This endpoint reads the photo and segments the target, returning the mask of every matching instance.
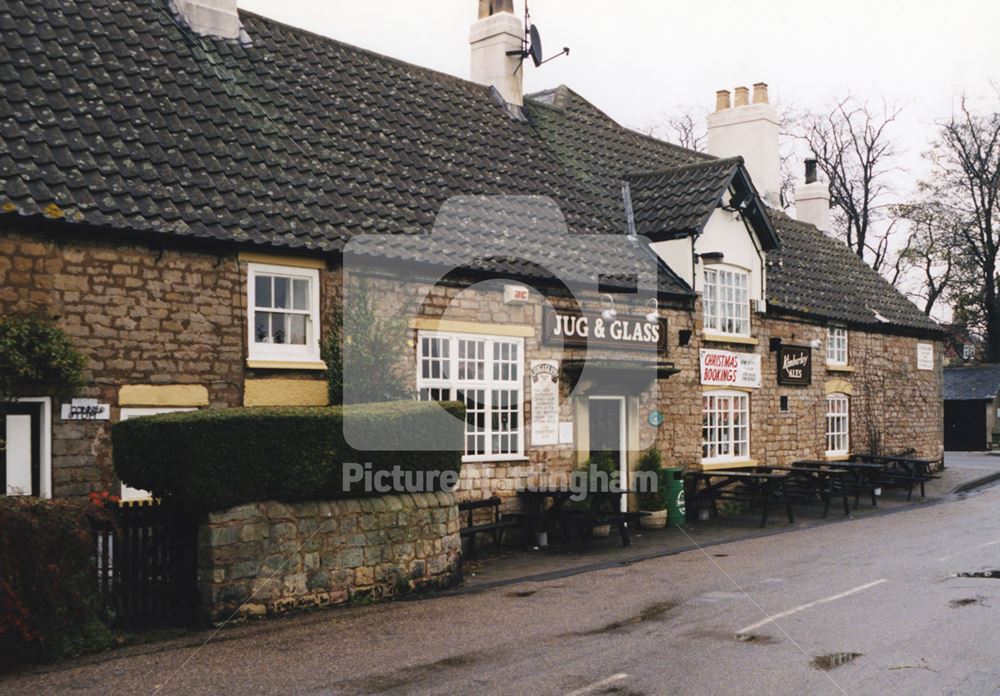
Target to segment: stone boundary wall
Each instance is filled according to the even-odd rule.
[[[222,620],[237,612],[241,618],[282,613],[290,610],[344,603],[355,598],[383,599],[413,591],[449,586],[458,581],[460,574],[459,516],[454,494],[441,492],[339,500],[286,503],[271,501],[243,504],[221,512],[209,513],[198,530],[199,585],[203,611],[211,620]]]

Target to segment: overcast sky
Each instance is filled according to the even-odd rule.
[[[878,0],[843,0],[821,3],[804,0],[760,0],[754,3],[736,0],[531,0],[531,19],[539,27],[547,56],[568,45],[572,54],[525,73],[526,92],[567,84],[617,120],[630,127],[646,128],[681,107],[712,108],[715,90],[764,81],[770,84],[772,97],[805,108],[818,107],[847,92],[902,103],[907,110],[896,131],[909,168],[918,169],[934,120],[948,115],[958,94],[991,95],[990,80],[1000,83],[1000,3],[996,0],[953,0],[949,2]],[[407,61],[463,77],[468,77],[468,31],[477,14],[477,0],[239,0],[240,8]],[[523,0],[514,0],[517,13],[523,12]]]

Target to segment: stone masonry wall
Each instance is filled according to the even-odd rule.
[[[203,611],[213,620],[225,618],[237,611],[240,617],[261,616],[305,608],[339,604],[358,597],[386,598],[412,591],[449,586],[459,579],[460,548],[458,512],[453,494],[440,492],[327,501],[284,503],[269,501],[244,504],[209,515],[199,530],[199,582]]]

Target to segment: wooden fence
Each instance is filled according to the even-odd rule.
[[[99,590],[116,625],[129,628],[190,625],[196,619],[198,604],[197,577],[197,518],[192,512],[178,510],[158,501],[141,501],[115,505],[111,508],[113,521],[110,525],[94,530]]]

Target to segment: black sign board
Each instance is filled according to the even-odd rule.
[[[811,348],[807,346],[795,346],[782,344],[777,351],[777,365],[778,383],[786,385],[809,385],[811,381],[811,369],[812,359]]]
[[[608,322],[600,312],[576,312],[556,310],[546,306],[543,319],[543,343],[547,345],[561,344],[565,347],[608,347],[626,350],[655,350],[667,353],[667,318],[661,317],[655,322],[648,322],[644,315],[628,315],[621,313]]]

